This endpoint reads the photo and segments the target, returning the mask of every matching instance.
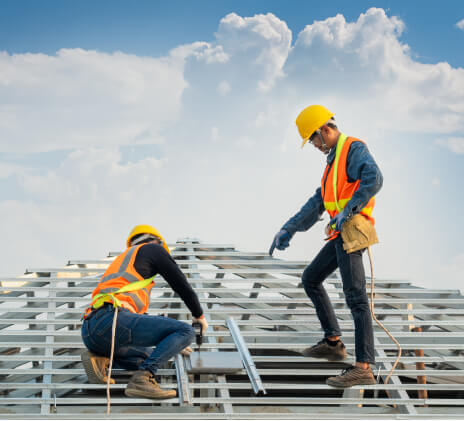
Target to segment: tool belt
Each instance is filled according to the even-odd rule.
[[[343,224],[341,234],[343,242],[343,249],[349,254],[358,250],[364,249],[371,245],[375,244],[379,242],[375,228],[368,219],[360,214],[357,214]]]

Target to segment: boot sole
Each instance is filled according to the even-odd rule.
[[[373,385],[378,383],[375,379],[363,379],[365,380],[360,379],[359,381],[353,381],[353,382],[349,384],[347,383],[343,383],[328,379],[326,382],[327,385],[338,388],[348,388],[357,385]]]
[[[172,392],[167,391],[156,395],[152,393],[148,392],[146,392],[136,389],[130,389],[126,388],[124,392],[125,396],[137,398],[139,397],[155,399],[167,399],[174,398],[178,395],[176,391]]]
[[[95,374],[95,370],[91,359],[90,353],[84,350],[81,354],[81,360],[85,371],[88,378],[89,383],[94,384],[106,384],[106,377],[105,375],[105,380],[103,380]],[[115,383],[114,379],[111,379],[110,383],[113,384]]]

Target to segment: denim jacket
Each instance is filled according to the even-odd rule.
[[[359,213],[371,198],[381,189],[383,182],[383,177],[378,166],[369,151],[367,147],[363,142],[356,141],[351,144],[347,159],[347,173],[349,183],[360,179],[360,184],[358,189],[347,204],[345,208],[349,215]],[[283,225],[282,229],[288,231],[292,236],[297,232],[306,231],[314,225],[320,218],[325,209],[324,206],[320,187],[318,187],[314,195],[308,199],[308,200],[298,212]],[[336,147],[332,147],[327,157],[327,164],[329,165],[334,161],[335,157]]]

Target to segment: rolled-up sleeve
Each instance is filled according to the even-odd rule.
[[[296,214],[285,223],[282,228],[287,231],[293,236],[296,232],[300,232],[308,230],[310,228],[318,221],[324,210],[323,200],[321,194],[321,189],[319,186],[313,196],[309,198],[307,202],[303,206],[297,214]]]
[[[369,200],[379,192],[383,184],[383,176],[377,164],[366,146],[363,142],[353,142],[350,148],[347,159],[347,173],[349,182],[354,182],[360,179],[360,184],[358,189],[353,195],[351,199],[347,204],[345,208],[349,214],[354,214],[358,213],[365,207]]]

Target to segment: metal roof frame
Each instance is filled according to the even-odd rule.
[[[204,244],[194,239],[183,239],[171,245],[172,254],[198,293],[210,325],[203,348],[205,352],[219,352],[238,351],[247,362],[238,374],[187,374],[184,357],[177,355],[159,373],[166,387],[178,387],[178,397],[163,401],[127,398],[122,393],[130,372],[116,371],[117,384],[112,385],[112,419],[167,419],[324,418],[360,419],[365,418],[448,418],[461,419],[464,412],[464,297],[456,289],[429,289],[416,287],[407,280],[376,279],[375,302],[376,314],[400,342],[405,354],[389,383],[355,387],[345,390],[332,388],[324,383],[326,378],[337,373],[353,359],[354,335],[350,312],[345,303],[340,277],[336,271],[327,281],[327,288],[344,333],[344,340],[350,357],[348,363],[333,363],[301,356],[302,349],[315,343],[322,334],[313,306],[301,287],[300,275],[308,262],[279,260],[264,253],[240,252],[232,245]],[[63,268],[32,268],[19,278],[0,278],[0,413],[10,418],[53,418],[64,419],[100,417],[106,413],[105,385],[88,384],[80,359],[80,350],[85,347],[80,339],[80,317],[101,274],[120,252],[112,252],[103,260],[71,260]],[[190,322],[190,312],[162,278],[157,278],[149,313],[162,314]],[[375,326],[377,365],[376,376],[385,379],[395,358],[396,347],[383,332]],[[425,377],[428,384],[417,383]]]

